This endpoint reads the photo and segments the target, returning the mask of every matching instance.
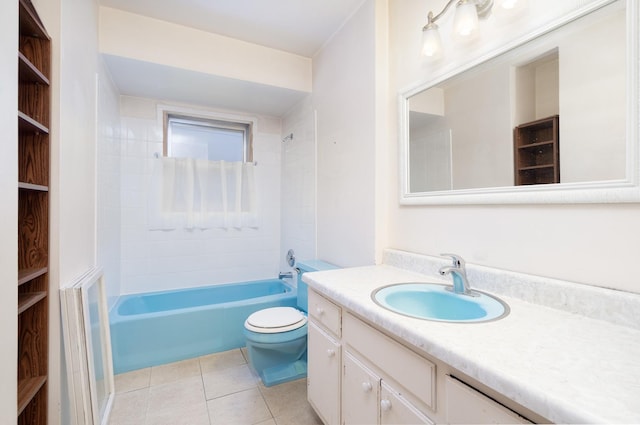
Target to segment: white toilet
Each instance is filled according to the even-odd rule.
[[[264,309],[251,314],[245,321],[244,332],[250,365],[259,375],[266,387],[305,377],[307,373],[307,284],[302,281],[302,276],[305,272],[335,269],[336,266],[317,260],[311,260],[297,263],[297,308],[291,307],[276,307]]]

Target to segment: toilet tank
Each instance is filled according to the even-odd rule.
[[[296,263],[296,269],[299,270],[297,276],[297,306],[302,310],[306,312],[308,311],[308,285],[302,281],[302,275],[307,272],[320,271],[340,268],[332,264],[319,260],[307,260]]]

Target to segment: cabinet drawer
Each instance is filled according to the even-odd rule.
[[[338,338],[341,338],[341,308],[337,306],[330,301],[310,289],[308,295],[308,302],[309,314],[313,319]]]
[[[531,422],[464,383],[450,376],[445,376],[447,421],[449,424],[465,424],[469,423],[482,424],[530,424]]]
[[[436,395],[435,387],[436,381],[436,365],[367,325],[351,315],[346,313],[343,324],[344,340],[357,351],[382,370],[387,375],[397,382],[422,403],[431,409],[435,411]]]

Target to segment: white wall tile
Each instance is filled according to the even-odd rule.
[[[216,229],[196,230],[150,231],[146,229],[147,191],[155,152],[162,153],[162,128],[156,117],[157,101],[122,96],[120,100],[122,141],[120,160],[121,244],[122,294],[172,289],[228,282],[272,278],[277,276],[280,245],[281,185],[280,176],[281,164],[280,119],[256,116],[258,123],[254,139],[254,160],[258,162],[256,173],[261,215],[259,229]]]

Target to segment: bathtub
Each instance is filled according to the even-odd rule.
[[[109,313],[114,369],[115,374],[194,357],[210,353],[239,348],[245,345],[243,334],[244,321],[251,313],[268,307],[296,305],[296,289],[283,280],[271,279],[168,291],[126,295],[120,297]]]

